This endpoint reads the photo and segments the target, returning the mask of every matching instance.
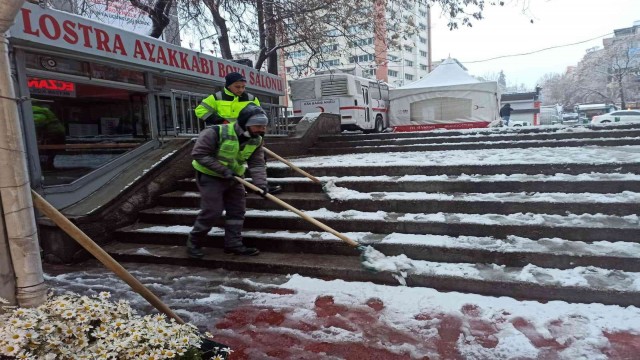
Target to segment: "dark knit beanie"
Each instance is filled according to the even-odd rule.
[[[236,72],[231,72],[225,76],[225,87],[229,87],[232,84],[238,81],[241,81],[246,82],[246,79],[240,73]]]

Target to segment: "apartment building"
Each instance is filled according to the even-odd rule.
[[[309,54],[307,50],[302,48],[290,48],[285,54],[284,66],[288,80],[312,75],[316,72],[336,69],[356,75],[383,81],[397,87],[416,81],[428,74],[432,68],[429,44],[430,8],[423,2],[404,0],[386,6],[395,6],[395,9],[376,9],[385,15],[376,18],[387,18],[387,24],[376,24],[372,21],[354,25],[347,29],[347,36],[341,35],[339,31],[334,29],[327,30],[327,36],[333,39],[321,49],[323,54],[323,60],[314,60],[308,68],[306,64]],[[414,23],[416,32],[408,36],[402,24]],[[393,48],[387,45],[391,39],[396,39],[398,46]],[[376,36],[376,28],[385,36]],[[391,16],[402,21],[390,21]]]

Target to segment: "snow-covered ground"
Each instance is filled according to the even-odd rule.
[[[572,304],[560,301],[544,303],[452,292],[445,293],[426,288],[396,287],[338,280],[328,281],[304,277],[293,274],[287,277],[161,265],[126,264],[127,268],[183,318],[213,333],[215,339],[231,346],[242,359],[413,359],[564,359],[633,359],[640,347],[640,309],[632,306],[626,307],[596,304]],[[51,274],[46,277],[49,286],[59,291],[73,291],[85,294],[111,290],[115,298],[128,299],[138,309],[144,312],[152,311],[142,298],[97,264],[88,263],[72,272],[55,267],[44,268]]]
[[[344,345],[355,354],[362,345],[372,354],[384,350],[377,358],[504,359],[634,359],[640,352],[640,309],[634,306],[625,307],[597,304],[574,304],[558,301],[545,303],[416,288],[396,287],[353,282],[319,280],[292,274],[287,277],[233,273],[225,271],[150,265],[128,264],[138,276],[184,317],[236,347],[248,358],[332,359],[373,357],[349,357],[338,349]],[[361,154],[326,156],[292,159],[293,164],[303,167],[359,166],[407,166],[592,163],[640,163],[640,146],[597,147],[589,146],[578,148],[503,149]],[[554,238],[535,240],[512,236],[507,239],[389,234],[352,233],[347,235],[361,242],[374,237],[376,242],[453,247],[496,249],[500,251],[546,252],[640,257],[640,244],[603,241],[587,243]],[[321,209],[307,212],[318,219],[373,219],[391,221],[467,222],[485,224],[550,224],[554,226],[601,226],[614,224],[624,228],[640,228],[639,215],[615,216],[596,214],[393,214],[381,211],[369,213],[356,211],[333,212]],[[465,264],[446,265],[414,260],[414,271],[439,271],[444,274],[475,278],[489,272],[499,272],[517,282],[556,282],[564,285],[587,286],[592,276],[623,278],[623,282],[612,281],[611,288],[623,291],[640,291],[640,273],[578,268],[565,271],[528,266],[514,274],[500,266]],[[141,298],[126,290],[124,285],[94,265],[67,270],[49,267],[48,283],[55,288],[87,292],[110,290],[135,302],[139,308],[148,311]],[[452,195],[411,193],[414,199],[436,199],[459,198],[475,201],[497,200],[510,201],[597,202],[603,203],[638,202],[640,195],[632,191],[617,194],[505,193]],[[570,180],[583,181],[616,180],[640,181],[640,174],[593,174],[579,175],[493,175],[374,177],[381,181],[479,181]],[[349,191],[339,187],[340,181],[355,181],[364,179],[326,177],[321,180],[336,182],[327,188],[334,199],[367,198],[374,194]],[[330,234],[319,232],[272,232],[246,231],[246,236],[332,238]],[[138,230],[159,233],[173,232],[186,233],[190,227],[154,227]],[[248,215],[283,217],[296,216],[284,211],[251,210]],[[290,341],[280,347],[280,356],[264,351],[265,342]],[[407,198],[407,194],[375,193],[376,198],[390,199]],[[193,214],[196,209],[175,209],[168,212]],[[286,165],[270,162],[268,167],[281,167]],[[219,234],[222,229],[213,229],[212,234]],[[267,308],[272,317],[264,318]],[[332,310],[327,316],[327,302]]]

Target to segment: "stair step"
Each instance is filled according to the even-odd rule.
[[[373,176],[382,175],[399,177],[420,175],[433,176],[459,176],[465,174],[488,175],[502,174],[506,176],[513,174],[544,175],[564,174],[577,175],[588,173],[631,173],[640,174],[640,162],[618,163],[614,162],[597,164],[579,163],[508,164],[488,165],[465,165],[459,164],[443,165],[437,164],[427,165],[428,161],[424,160],[422,164],[400,165],[388,164],[388,166],[376,166],[369,163],[370,156],[376,154],[355,154],[351,156],[346,156],[335,163],[333,167],[316,165],[318,158],[299,159],[292,163],[316,177],[335,176],[339,177],[354,176]],[[284,165],[276,164],[270,165],[268,171],[270,178],[290,177],[299,176],[297,173]],[[355,159],[355,155],[361,155],[362,159]]]
[[[420,136],[422,134],[412,133],[415,135],[408,137],[366,138],[352,139],[347,136],[340,138],[329,138],[321,137],[315,145],[318,148],[334,148],[362,146],[390,146],[422,144],[443,144],[466,143],[481,142],[485,143],[492,142],[503,142],[507,141],[528,142],[534,141],[591,139],[595,140],[604,139],[613,139],[635,137],[640,137],[640,129],[624,129],[622,130],[600,131],[566,132],[544,133],[530,133],[526,134],[516,133],[497,133],[488,135],[475,133],[465,135],[432,137]]]
[[[326,188],[328,194],[318,193],[279,193],[277,197],[295,207],[304,210],[323,208],[336,212],[351,210],[374,212],[378,211],[395,212],[422,212],[481,213],[489,209],[496,214],[524,213],[533,211],[546,214],[568,214],[597,213],[622,216],[637,214],[640,193],[626,192],[619,194],[602,194],[580,193],[573,194],[551,193],[476,193],[436,194],[407,192],[363,193],[329,184]],[[177,191],[161,195],[158,205],[180,207],[198,207],[200,202],[200,194],[196,192]],[[248,194],[247,199],[247,207],[258,209],[281,209],[280,205],[254,194]]]
[[[640,221],[636,214],[624,217],[597,214],[569,215],[565,216],[532,213],[503,215],[499,214],[474,214],[452,213],[417,214],[386,213],[381,211],[373,213],[352,211],[337,213],[324,209],[305,211],[310,216],[341,232],[373,232],[377,233],[394,232],[420,234],[483,236],[493,236],[499,238],[505,238],[510,235],[523,236],[532,238],[557,237],[569,240],[590,241],[617,241],[640,242]],[[300,230],[318,230],[315,226],[307,222],[291,212],[282,210],[248,210],[245,219],[245,226],[254,228]],[[185,225],[192,225],[199,210],[195,208],[178,208],[155,207],[140,212],[140,221],[150,223]]]
[[[344,141],[346,142],[364,140],[383,139],[396,139],[420,137],[426,140],[440,138],[450,138],[476,136],[488,137],[499,136],[522,136],[531,135],[535,136],[554,135],[562,136],[562,134],[590,133],[599,134],[604,134],[621,131],[630,130],[632,131],[640,128],[639,124],[616,124],[615,128],[611,126],[606,127],[600,126],[585,126],[579,125],[570,127],[566,126],[557,127],[513,128],[479,128],[460,130],[408,132],[369,134],[342,133],[338,135],[324,135],[319,137],[319,142]]]
[[[335,185],[363,192],[435,192],[446,193],[457,192],[461,193],[522,192],[601,193],[617,193],[625,191],[640,192],[640,175],[617,173],[589,173],[577,175],[560,174],[548,175],[536,175],[518,174],[506,175],[502,174],[494,175],[441,175],[429,176],[421,175],[399,176],[375,176],[319,177],[321,181],[334,181]],[[298,178],[281,178],[276,181],[288,182],[302,181]]]
[[[593,267],[569,269],[570,270],[545,269],[530,265],[523,267],[507,267],[488,264],[449,264],[420,261],[411,261],[412,267],[405,279],[407,286],[429,287],[441,291],[455,291],[496,296],[507,296],[524,299],[549,301],[554,300],[583,303],[597,302],[604,304],[615,304],[623,306],[640,306],[640,298],[637,284],[640,284],[640,273],[605,270]],[[105,250],[117,260],[147,263],[169,263],[173,265],[198,266],[216,268],[224,268],[229,270],[301,275],[320,278],[341,279],[348,281],[371,281],[379,284],[398,285],[400,280],[391,273],[385,271],[373,273],[363,268],[359,257],[332,255],[272,253],[264,252],[254,257],[247,257],[224,254],[221,249],[206,249],[204,259],[189,259],[183,247],[167,245],[146,245],[142,248],[137,244],[113,243],[106,246]]]
[[[348,154],[361,153],[381,153],[419,151],[422,152],[429,151],[474,150],[501,149],[526,148],[526,149],[541,148],[577,147],[584,146],[615,146],[640,145],[640,137],[634,137],[632,138],[598,139],[577,139],[555,140],[526,140],[471,142],[464,142],[433,144],[386,145],[382,146],[378,144],[345,146],[341,147],[323,148],[316,147],[310,148],[310,153],[314,155],[334,155],[342,153]]]
[[[624,242],[607,242],[587,243],[556,238],[535,240],[513,236],[502,239],[488,237],[427,235],[404,234],[344,233],[350,238],[362,244],[372,245],[385,254],[394,256],[404,254],[412,259],[419,260],[450,262],[491,263],[510,266],[525,266],[530,263],[542,267],[565,269],[581,266],[592,266],[629,271],[640,271],[640,244]],[[330,233],[314,231],[309,232],[244,228],[243,235],[245,244],[270,252],[326,254],[339,255],[355,255],[353,249]],[[118,230],[117,235],[119,241],[128,243],[183,246],[192,227],[187,225],[166,226],[151,224],[137,224]],[[218,248],[222,247],[224,231],[222,228],[213,228],[209,235],[209,240],[202,246]]]
[[[290,178],[292,181],[284,181],[278,178],[268,178],[269,184],[275,184],[283,186],[283,191],[290,192],[320,193],[323,192],[322,188],[322,184],[317,184],[306,178],[300,177],[295,178]],[[180,191],[198,191],[197,185],[194,178],[184,179],[179,181],[175,190]]]

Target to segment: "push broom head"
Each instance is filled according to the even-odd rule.
[[[396,256],[387,256],[370,246],[361,245],[356,248],[360,251],[360,257],[362,266],[367,270],[373,272],[389,272],[401,284],[406,286],[406,278],[415,268],[411,260],[403,254]]]

